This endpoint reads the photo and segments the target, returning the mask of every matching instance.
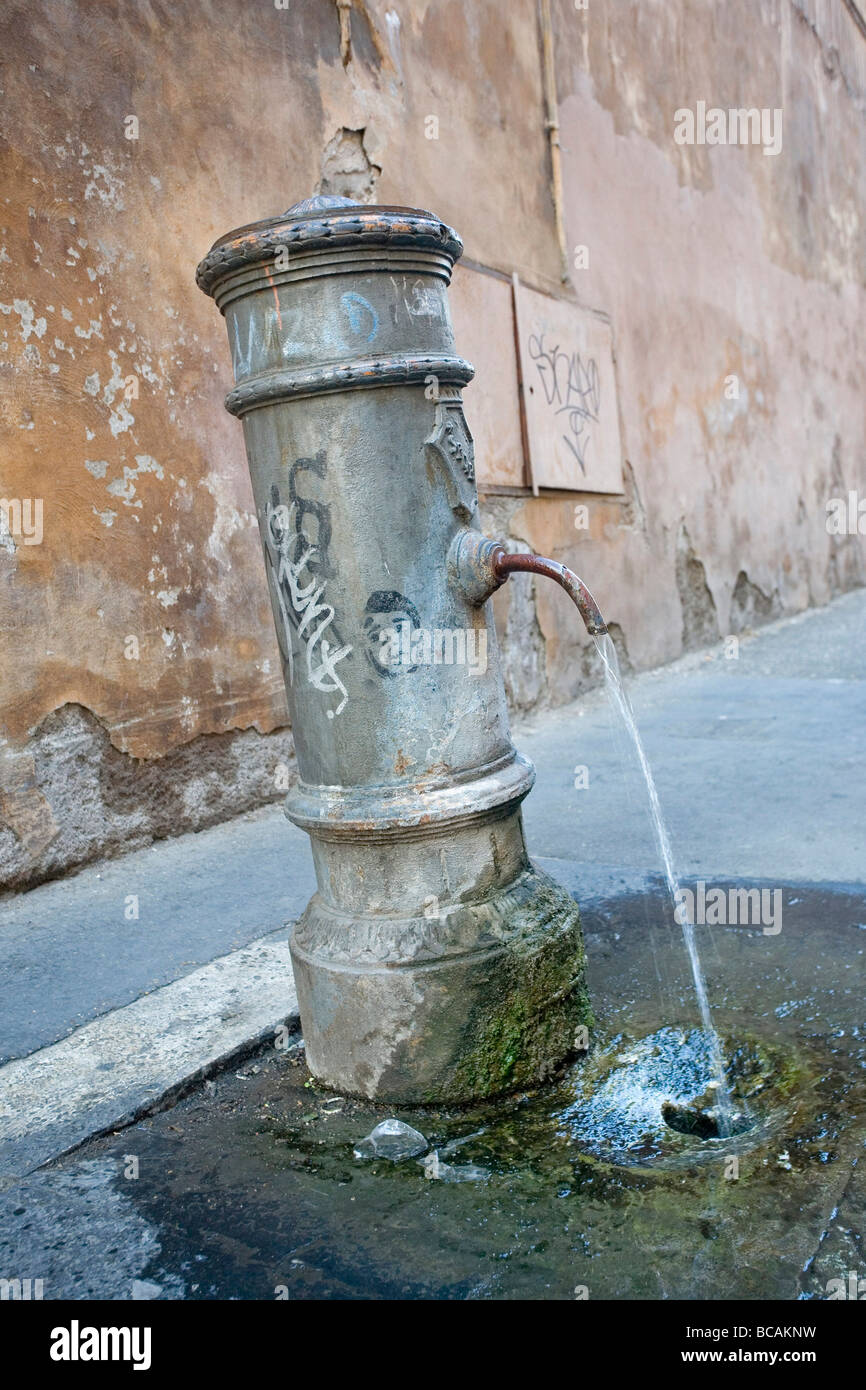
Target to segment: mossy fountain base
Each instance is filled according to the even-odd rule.
[[[861,898],[797,888],[777,937],[747,927],[717,930],[719,961],[707,960],[741,1131],[723,1141],[712,1134],[713,1103],[681,940],[669,921],[665,895],[612,901],[585,913],[589,984],[598,1017],[588,1055],[542,1087],[472,1107],[392,1109],[324,1091],[309,1075],[298,1039],[285,1051],[268,1048],[174,1108],[66,1159],[60,1167],[113,1158],[118,1192],[154,1230],[159,1250],[142,1276],[191,1298],[273,1298],[280,1287],[289,1299],[826,1299],[866,1274],[860,1242],[866,1210],[864,1145],[866,1038],[862,1036],[866,906]],[[427,1146],[400,1160],[354,1156],[356,1148],[378,1123],[392,1116],[420,1131]],[[137,1183],[121,1176],[131,1154],[141,1157]],[[489,1041],[497,1058],[509,1040],[496,1036]]]

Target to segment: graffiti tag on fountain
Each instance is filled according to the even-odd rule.
[[[266,509],[264,535],[269,582],[274,596],[279,644],[290,682],[294,684],[295,655],[294,637],[299,641],[308,683],[324,694],[337,694],[341,697],[338,705],[327,709],[327,718],[333,718],[340,714],[348,702],[348,692],[337,671],[337,666],[351,654],[352,646],[342,642],[338,634],[333,606],[323,600],[330,571],[326,554],[331,534],[329,510],[325,504],[299,495],[296,484],[298,472],[306,468],[321,477],[326,469],[324,453],[312,459],[299,459],[292,466],[289,477],[290,503],[282,504],[278,487],[272,485]],[[317,519],[315,541],[305,529],[305,518],[312,514]]]
[[[562,435],[563,441],[575,456],[582,472],[586,475],[586,461],[591,438],[591,426],[599,421],[600,390],[598,366],[595,358],[589,357],[584,361],[579,351],[568,353],[558,343],[549,347],[545,342],[545,334],[531,334],[528,341],[528,354],[535,363],[547,403],[557,416],[563,416],[566,428]]]

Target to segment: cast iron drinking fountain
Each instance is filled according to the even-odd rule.
[[[446,291],[462,244],[455,231],[424,210],[360,205],[343,198],[315,197],[274,218],[246,226],[220,239],[198,267],[197,281],[225,316],[236,377],[225,407],[242,422],[296,747],[300,781],[287,799],[287,816],[310,835],[318,888],[290,939],[307,1062],[315,1078],[338,1091],[394,1103],[460,1102],[500,1094],[545,1080],[575,1049],[576,1035],[591,1022],[578,906],[566,891],[529,861],[520,806],[533,784],[534,768],[511,744],[489,597],[513,570],[532,570],[558,581],[572,595],[591,634],[605,632],[600,612],[580,579],[554,561],[507,551],[480,531],[472,440],[460,398],[474,368],[456,353]]]

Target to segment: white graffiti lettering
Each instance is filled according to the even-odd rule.
[[[340,714],[348,702],[348,693],[336,670],[338,663],[346,659],[352,651],[352,645],[333,646],[326,636],[335,618],[335,610],[330,604],[321,602],[326,586],[308,567],[318,552],[301,529],[294,526],[297,504],[289,506],[269,504],[266,515],[266,531],[268,558],[273,568],[274,586],[279,605],[290,681],[294,683],[293,632],[297,632],[305,651],[307,680],[322,693],[338,692],[342,697],[338,706],[326,712],[330,719]]]

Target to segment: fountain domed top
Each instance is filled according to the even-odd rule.
[[[217,285],[228,274],[274,259],[281,248],[295,254],[327,250],[354,251],[399,249],[433,251],[443,256],[448,270],[463,252],[463,244],[457,232],[428,210],[394,206],[364,204],[341,196],[318,194],[297,203],[281,214],[240,227],[219,239],[198,266],[196,277],[199,288],[213,296]]]

